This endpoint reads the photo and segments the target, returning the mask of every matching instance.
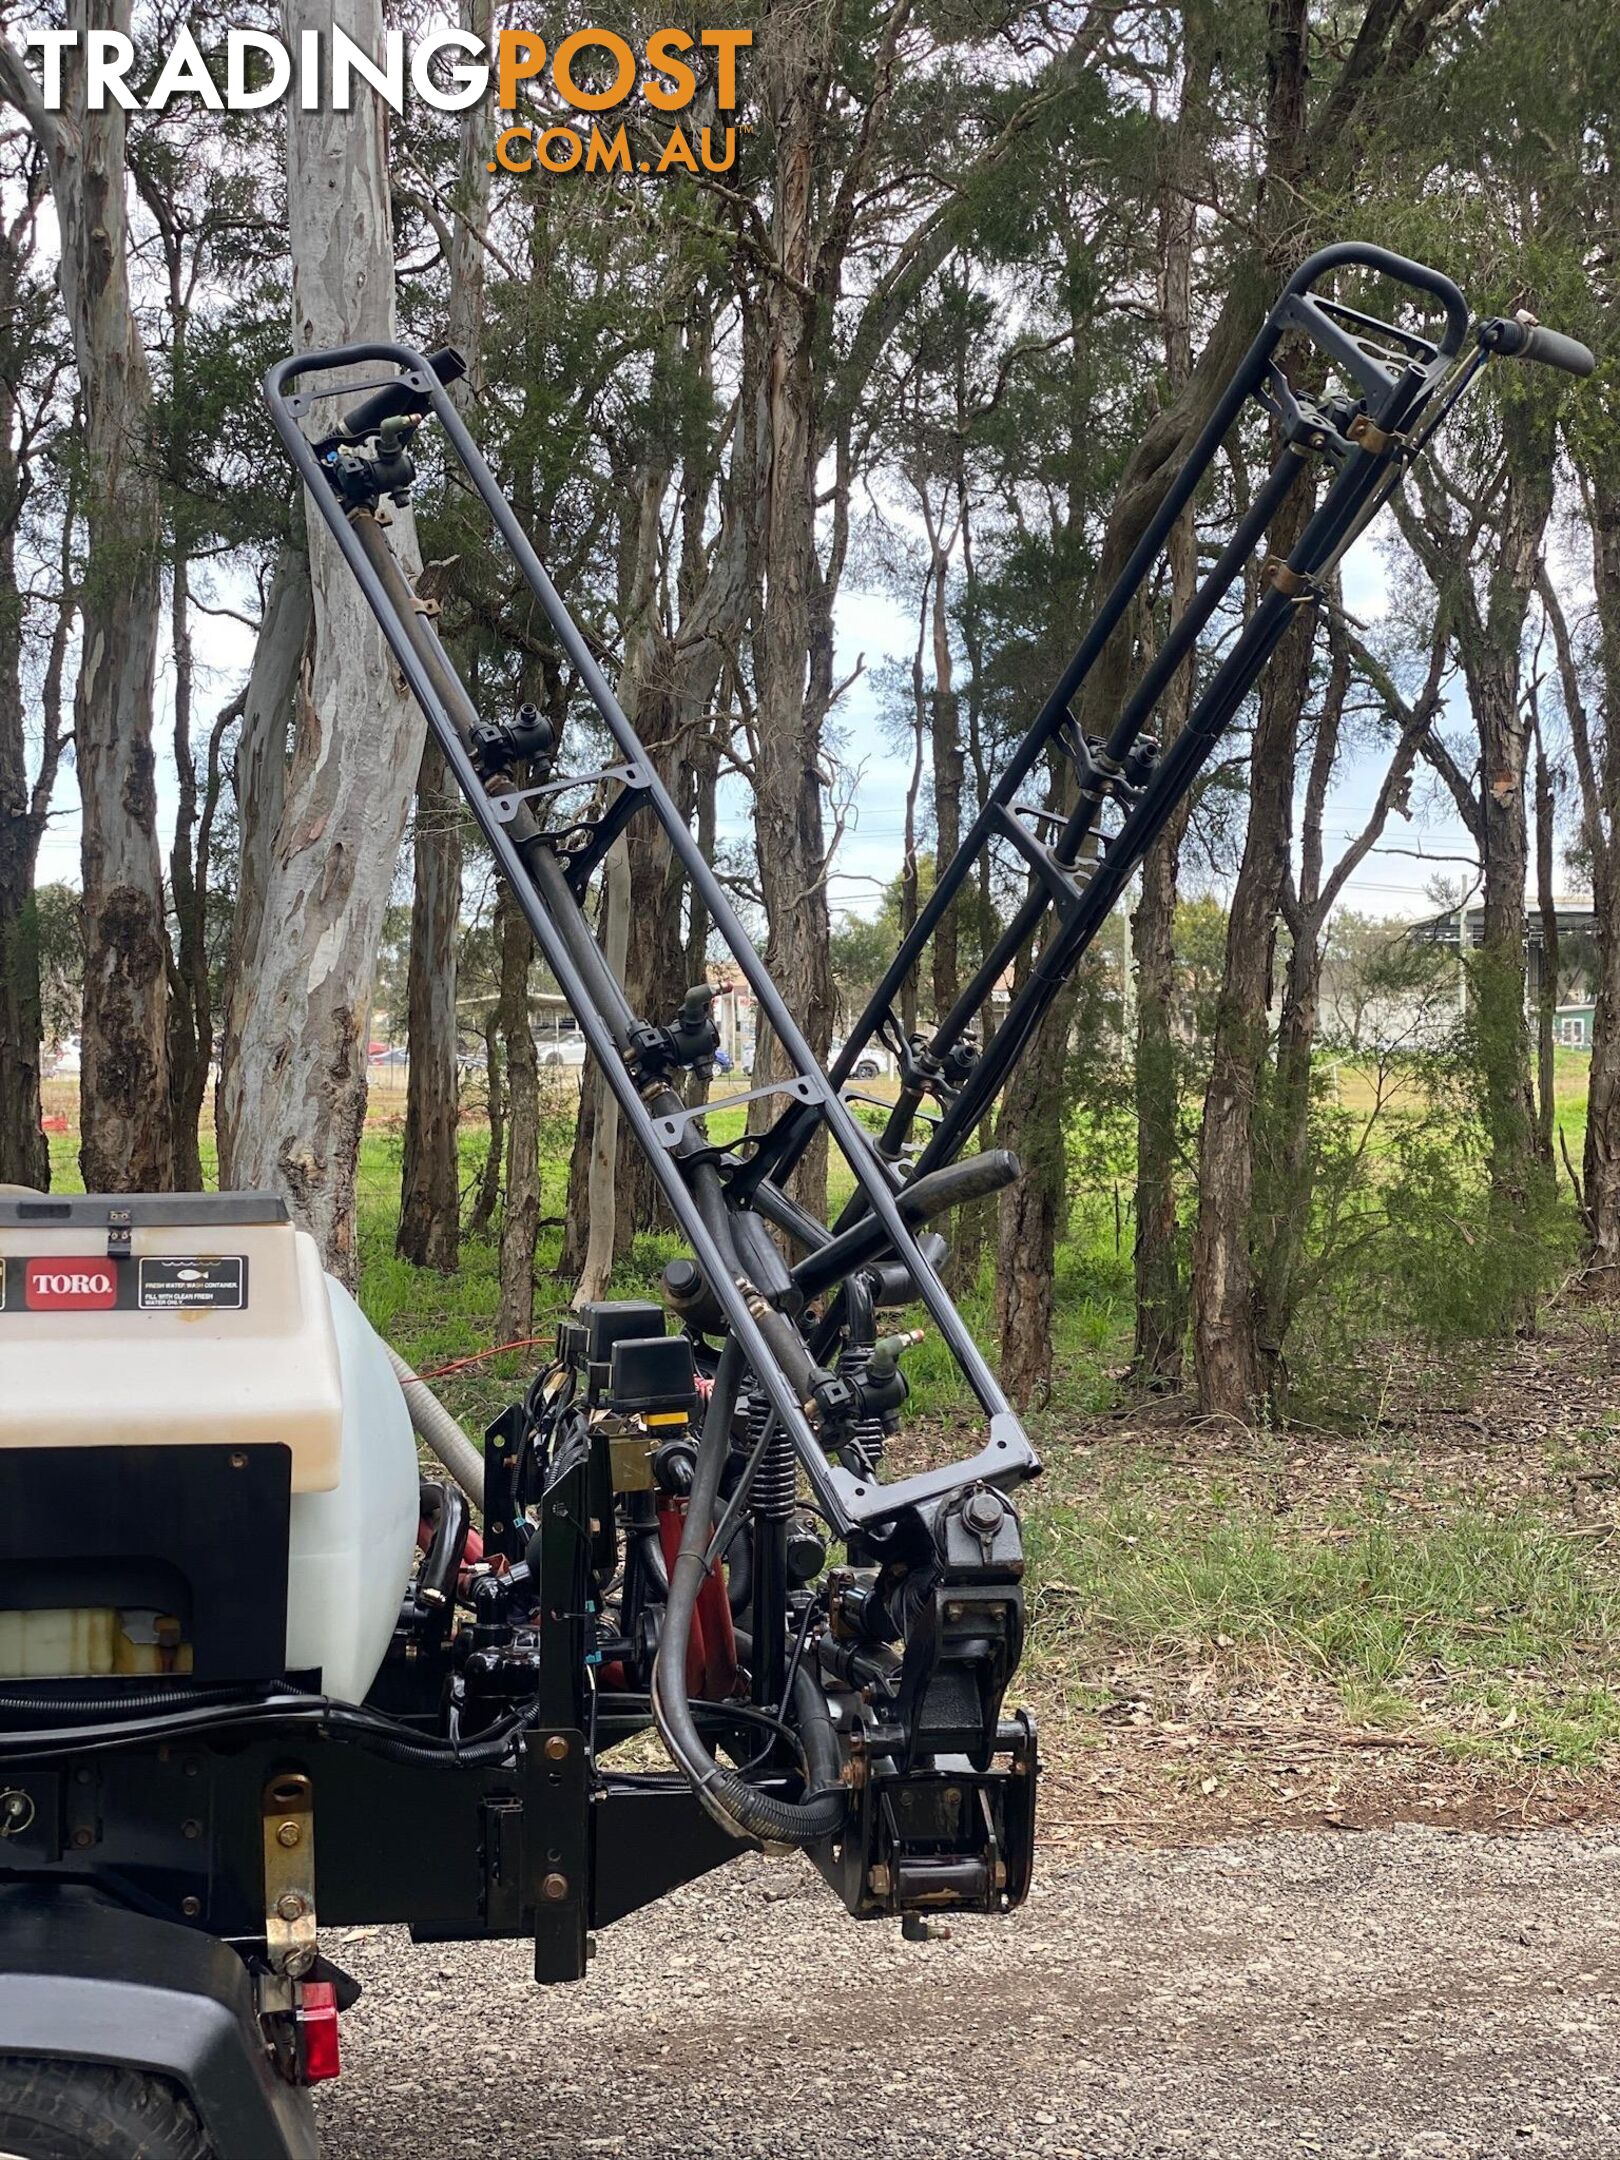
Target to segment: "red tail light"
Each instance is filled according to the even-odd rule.
[[[338,2077],[341,2069],[337,2002],[333,1983],[322,1981],[305,1981],[299,1987],[295,2016],[298,2033],[298,2058],[301,2084],[311,2084]]]

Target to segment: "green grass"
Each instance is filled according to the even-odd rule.
[[[1520,1502],[1497,1511],[1471,1500],[1436,1516],[1443,1497],[1430,1493],[1420,1511],[1395,1506],[1381,1489],[1387,1464],[1369,1462],[1325,1522],[1295,1528],[1190,1466],[1142,1456],[1104,1471],[1100,1485],[1080,1480],[1075,1462],[1057,1458],[1048,1490],[1029,1518],[1036,1670],[1072,1701],[1091,1675],[1127,1667],[1170,1696],[1191,1672],[1213,1674],[1226,1695],[1258,1687],[1287,1693],[1290,1675],[1334,1689],[1349,1723],[1417,1732],[1441,1752],[1472,1760],[1593,1765],[1620,1743],[1620,1576],[1547,1514]]]

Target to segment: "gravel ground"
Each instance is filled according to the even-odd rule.
[[[321,2107],[328,2160],[447,2160],[463,2154],[622,2155],[625,2160],[840,2160],[858,2155],[1236,2160],[1316,2153],[1328,2160],[1620,2159],[1620,1831],[1492,1838],[1407,1828],[1367,1835],[1292,1835],[1183,1850],[1095,1852],[1048,1863],[1025,1910],[1011,1921],[961,1923],[948,1944],[907,1945],[895,1923],[855,1926],[801,1861],[750,1858],[603,1933],[589,1978],[575,1989],[537,1990],[528,1977],[526,1944],[414,1947],[393,1929],[334,1936],[331,1949],[368,1987],[343,2027],[347,2070]]]

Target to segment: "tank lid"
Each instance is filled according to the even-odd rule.
[[[106,1195],[0,1195],[0,1228],[59,1227],[94,1229],[157,1227],[206,1227],[287,1223],[290,1219],[284,1199],[269,1192],[222,1193],[185,1193]]]

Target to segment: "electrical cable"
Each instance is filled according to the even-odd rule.
[[[325,1697],[287,1691],[255,1698],[236,1691],[225,1699],[156,1715],[109,1716],[110,1703],[92,1706],[107,1722],[0,1732],[0,1756],[78,1753],[97,1747],[117,1748],[260,1725],[276,1726],[313,1723],[393,1759],[451,1768],[504,1761],[514,1737],[536,1719],[528,1708],[512,1713],[470,1743],[456,1743],[420,1732],[379,1712]],[[83,1705],[58,1697],[25,1697],[0,1694],[0,1714],[40,1713],[71,1717]],[[152,1690],[124,1699],[142,1711],[152,1708]]]

